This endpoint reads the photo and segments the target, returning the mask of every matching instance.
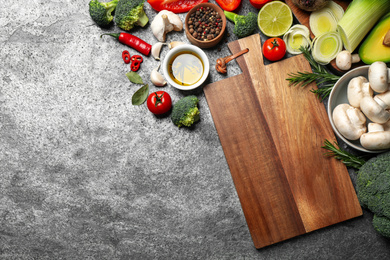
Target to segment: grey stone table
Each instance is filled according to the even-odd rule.
[[[91,22],[88,11],[88,0],[14,0],[1,2],[0,13],[0,259],[390,259],[389,241],[375,233],[371,225],[372,214],[366,211],[358,218],[258,250],[254,248],[214,124],[202,89],[188,93],[165,87],[175,101],[188,94],[195,94],[200,98],[201,121],[192,129],[174,127],[169,117],[157,118],[147,110],[146,105],[131,106],[131,96],[138,87],[130,83],[124,74],[130,69],[121,61],[121,52],[127,48],[110,37],[100,38],[101,33],[119,31],[116,26],[104,31]],[[233,25],[229,24],[227,37],[216,47],[206,51],[213,67],[217,58],[230,54],[226,42],[237,40],[232,32]],[[212,82],[241,73],[237,63],[231,62],[227,76],[220,75],[212,69],[208,81]],[[140,75],[149,83],[149,73],[159,63],[148,57],[141,66]],[[156,42],[149,25],[144,28],[137,28],[132,33],[151,43]],[[168,39],[188,42],[183,31],[169,34]],[[245,0],[238,12],[257,11]],[[146,13],[151,20],[157,13],[145,4]],[[167,51],[166,47],[162,52],[162,57]],[[356,175],[351,171],[352,181]],[[151,91],[158,89],[151,85]]]

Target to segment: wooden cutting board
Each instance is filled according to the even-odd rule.
[[[300,71],[311,71],[310,66],[302,55],[296,56],[265,66],[262,58],[260,36],[256,34],[228,44],[232,54],[249,47],[249,52],[236,59],[243,73],[205,86],[204,91],[246,219],[255,247],[260,248],[327,226],[362,215],[362,211],[346,168],[341,162],[323,155],[325,150],[321,148],[325,139],[335,140],[324,106],[309,89],[317,87],[313,85],[308,88],[290,87],[286,80],[288,73]],[[227,66],[234,66],[233,62]]]

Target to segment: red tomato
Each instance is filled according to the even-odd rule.
[[[172,105],[172,101],[170,96],[167,92],[163,91],[158,91],[150,94],[147,99],[147,106],[150,111],[154,114],[159,115],[166,113],[171,109]]]
[[[262,6],[271,1],[274,1],[272,0],[250,0],[251,5],[257,9],[261,9],[262,7]]]
[[[216,0],[216,1],[220,7],[224,10],[228,11],[232,11],[236,9],[240,5],[241,1],[242,0]]]
[[[171,11],[175,13],[180,13],[187,12],[193,7],[198,4],[206,2],[208,2],[208,0],[148,0],[148,2],[154,10],[158,11],[165,10]]]
[[[262,50],[264,57],[271,61],[277,61],[283,58],[286,52],[286,45],[284,41],[282,39],[278,38],[271,38],[267,40],[266,40],[263,46]]]

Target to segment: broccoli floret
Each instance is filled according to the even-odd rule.
[[[357,177],[357,193],[360,204],[374,213],[375,221],[374,225],[376,230],[381,230],[381,233],[386,233],[390,235],[390,169],[390,152],[387,152],[370,159],[360,168]],[[387,222],[384,218],[387,218]]]
[[[118,27],[124,30],[128,31],[132,29],[136,25],[143,27],[147,24],[149,20],[144,10],[144,0],[120,0],[115,11],[115,22]]]
[[[113,20],[112,12],[114,11],[117,6],[119,0],[113,0],[109,2],[100,2],[97,0],[91,0],[89,3],[89,10],[90,16],[92,19],[98,26],[103,27],[108,27]]]
[[[197,97],[193,95],[191,95],[183,98],[176,102],[172,110],[171,117],[173,123],[179,127],[183,126],[187,126],[188,127],[192,125],[200,119],[200,113],[198,109],[197,105],[199,101]]]
[[[257,15],[251,12],[250,12],[246,15],[239,15],[232,12],[224,11],[225,14],[228,19],[235,23],[234,27],[233,32],[236,36],[240,38],[248,36],[252,34],[257,27]]]
[[[390,238],[390,219],[384,216],[378,216],[375,214],[373,218],[373,224],[374,228],[377,232],[383,236]]]

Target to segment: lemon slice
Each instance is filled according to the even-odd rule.
[[[277,37],[281,36],[287,32],[291,26],[293,22],[293,18],[291,9],[288,5],[280,1],[273,1],[264,5],[260,10],[258,16],[258,24],[259,28],[263,34],[269,37]]]

